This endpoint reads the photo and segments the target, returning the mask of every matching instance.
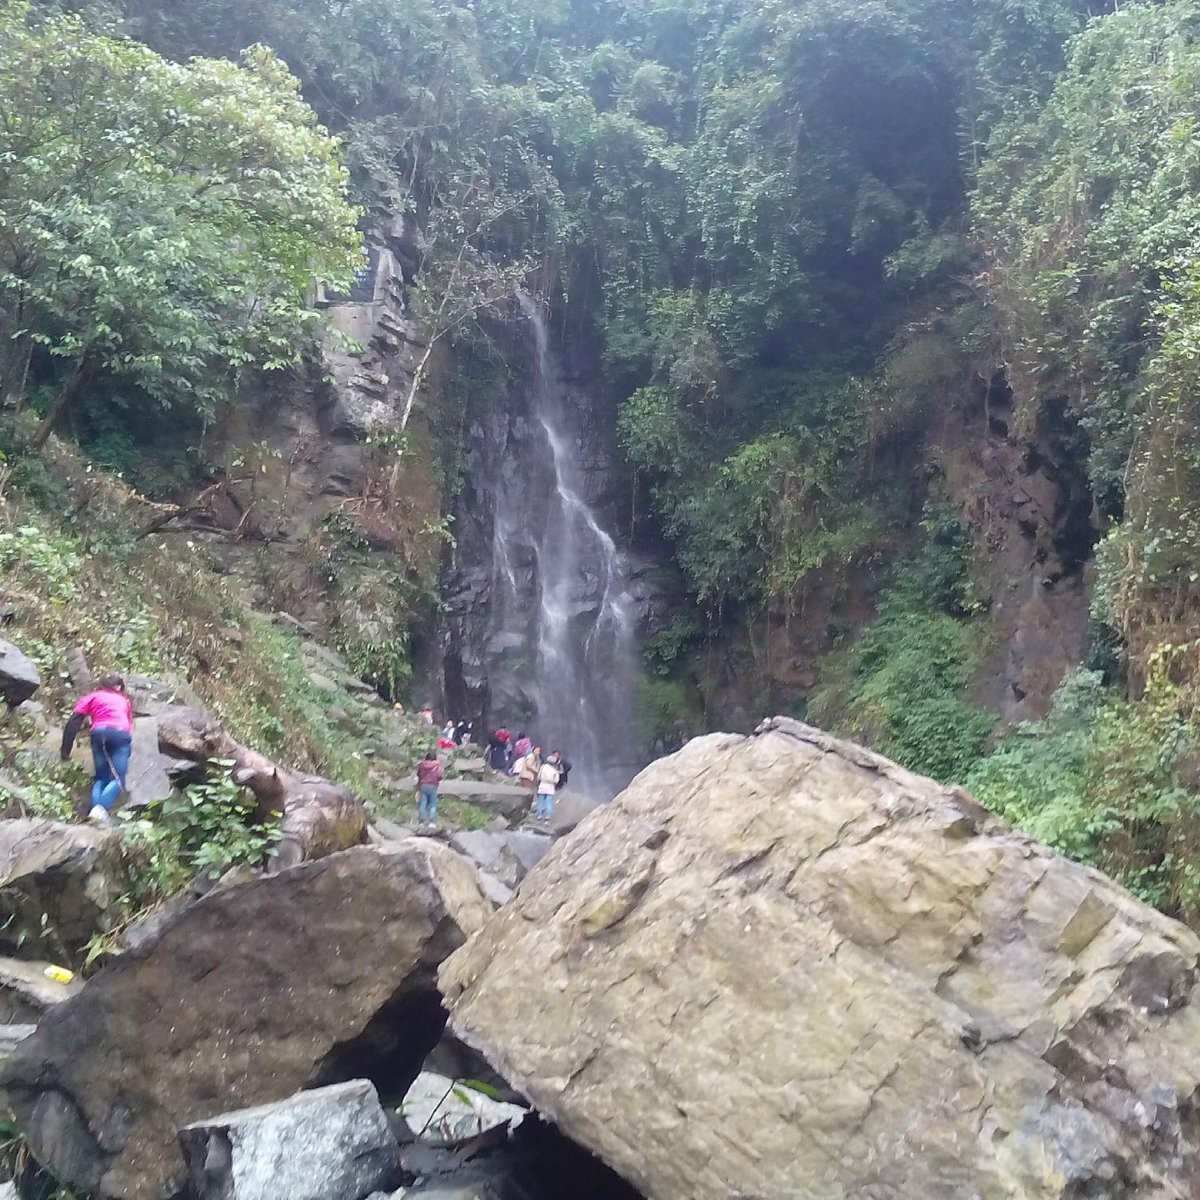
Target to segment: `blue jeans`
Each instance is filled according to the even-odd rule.
[[[436,822],[437,812],[438,785],[434,784],[420,785],[419,792],[419,799],[418,814],[420,822]]]
[[[93,729],[91,736],[95,778],[92,789],[92,804],[110,811],[124,789],[131,753],[131,735],[125,731],[107,727]]]
[[[553,793],[538,793],[536,798],[535,813],[535,819],[545,819],[549,820],[553,814]]]

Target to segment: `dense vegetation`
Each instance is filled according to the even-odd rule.
[[[0,75],[7,125],[0,129],[0,246],[53,214],[35,271],[0,257],[0,324],[28,335],[4,341],[4,396],[46,412],[66,394],[80,421],[134,458],[153,432],[139,417],[164,402],[219,420],[237,372],[291,362],[303,347],[299,292],[311,272],[335,278],[355,256],[346,190],[365,206],[384,183],[399,190],[423,231],[423,260],[412,298],[482,403],[494,344],[480,329],[522,282],[552,289],[564,328],[591,353],[618,403],[616,429],[637,482],[638,526],[663,532],[694,601],[649,639],[643,712],[661,741],[696,725],[699,665],[720,646],[763,684],[762,703],[796,708],[943,778],[969,782],[989,803],[1071,853],[1115,871],[1168,909],[1199,918],[1193,777],[1200,706],[1200,446],[1198,442],[1200,3],[1063,0],[349,0],[76,0],[35,5],[37,15],[76,24],[40,26],[10,2],[0,27],[12,49]],[[1051,429],[1074,454],[1096,558],[1090,658],[1065,684],[1049,717],[996,740],[995,716],[973,698],[987,660],[989,539],[943,476],[944,441],[997,387],[1012,398],[1009,442],[1034,449]],[[772,647],[807,628],[816,684],[792,695],[773,675]],[[38,158],[12,148],[71,112],[75,139]],[[178,139],[218,90],[225,102],[221,135]],[[407,668],[403,638],[390,637],[370,660],[398,688]],[[54,72],[21,67],[42,38],[54,47]],[[228,172],[252,140],[257,176]],[[262,296],[251,323],[234,297]],[[155,459],[170,453],[171,430],[155,434]],[[335,148],[303,102],[341,139]]]

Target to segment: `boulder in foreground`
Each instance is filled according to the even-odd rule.
[[[491,914],[471,866],[447,848],[427,839],[349,850],[284,872],[215,891],[179,912],[143,945],[121,957],[44,1016],[35,1034],[19,1045],[0,1073],[0,1084],[37,1157],[63,1181],[101,1197],[159,1200],[180,1188],[186,1174],[176,1129],[222,1112],[284,1099],[305,1088],[366,1076],[399,1098],[416,1076],[445,1023],[434,981],[437,965]]]
[[[112,930],[121,919],[121,898],[129,884],[118,832],[28,817],[0,820],[0,951],[29,957],[39,955],[74,965],[94,935]]]
[[[647,768],[614,803],[594,813],[532,870],[515,899],[441,969],[453,1029],[571,1138],[592,1150],[653,1200],[740,1195],[836,1200],[1074,1200],[1188,1200],[1200,1195],[1200,940],[1096,872],[1070,862],[991,816],[972,799],[795,721],[776,718],[751,737],[712,734]]]
[[[180,1131],[180,1140],[190,1171],[193,1195],[201,1200],[361,1200],[382,1187],[392,1186],[400,1179],[399,1148],[372,1083],[359,1080],[304,1092],[282,1101],[225,1114],[188,1125]]]

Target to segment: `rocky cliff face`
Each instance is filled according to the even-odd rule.
[[[712,735],[649,767],[614,803],[597,811],[530,873],[515,899],[441,969],[453,1029],[575,1140],[590,1148],[654,1200],[733,1195],[804,1196],[812,1200],[1083,1200],[1180,1200],[1200,1194],[1200,940],[1101,876],[1014,832],[959,790],[945,788],[797,722],[776,718],[754,736]]]
[[[325,339],[320,355],[300,371],[250,381],[220,435],[226,464],[223,484],[204,499],[197,524],[220,535],[208,540],[212,552],[247,583],[263,605],[287,610],[319,629],[340,628],[348,637],[381,642],[393,633],[394,575],[415,582],[432,578],[442,546],[427,532],[442,510],[423,396],[404,435],[399,428],[417,364],[425,350],[425,330],[408,309],[405,290],[415,277],[421,253],[419,232],[394,193],[379,196],[367,240],[368,262],[350,295],[319,294],[315,299],[335,333]],[[399,454],[401,470],[392,469]]]
[[[1063,407],[1047,406],[1039,427],[1022,436],[1015,431],[1014,398],[1002,375],[997,375],[974,399],[951,412],[933,436],[931,456],[970,529],[976,547],[974,579],[991,624],[992,646],[980,663],[974,694],[1007,723],[1045,717],[1054,692],[1067,672],[1081,662],[1087,650],[1088,614],[1093,582],[1092,556],[1101,529],[1086,477],[1087,441]]]

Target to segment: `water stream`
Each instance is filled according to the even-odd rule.
[[[521,305],[531,340],[532,364],[527,393],[515,397],[513,408],[479,431],[470,469],[470,486],[460,519],[460,554],[488,560],[464,567],[458,588],[458,632],[451,637],[464,680],[458,691],[469,697],[481,695],[489,726],[506,722],[515,732],[525,728],[547,752],[560,748],[573,765],[569,787],[603,799],[612,796],[632,775],[636,622],[625,559],[599,516],[598,495],[613,476],[613,464],[600,462],[589,438],[589,397],[567,379],[551,344],[541,304],[524,296]],[[455,693],[447,671],[447,692]]]

